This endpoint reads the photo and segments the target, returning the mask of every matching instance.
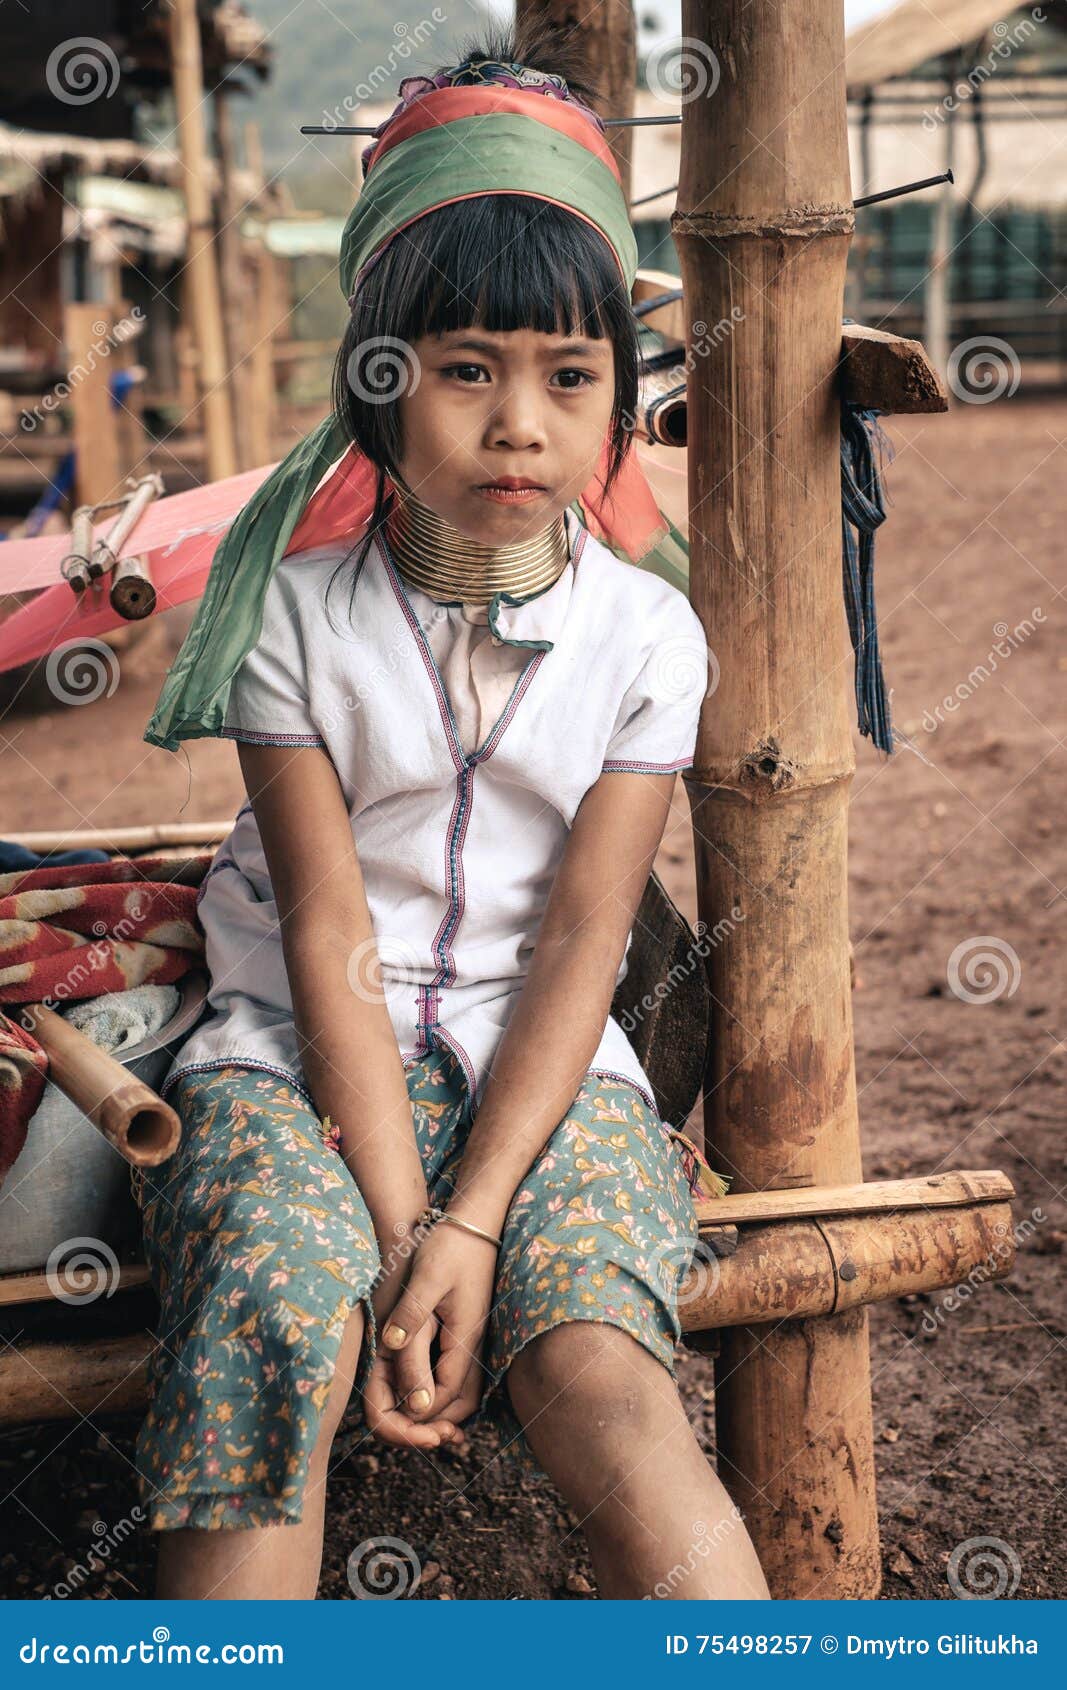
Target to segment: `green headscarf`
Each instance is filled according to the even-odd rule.
[[[525,193],[563,205],[589,220],[603,233],[616,255],[629,292],[636,271],[637,251],[624,197],[614,172],[584,145],[535,117],[504,111],[473,115],[425,129],[393,145],[371,169],[341,236],[339,282],[347,302],[370,262],[397,231],[422,214],[462,197],[499,192]],[[195,618],[164,684],[143,739],[171,751],[184,739],[218,735],[224,726],[232,679],[260,634],[264,597],[272,572],[284,554],[305,507],[325,475],[353,444],[333,411],[274,468],[236,517],[217,549]],[[683,540],[672,527],[663,546],[640,562],[686,589],[687,567]]]

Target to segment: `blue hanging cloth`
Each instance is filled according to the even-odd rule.
[[[879,648],[874,592],[875,532],[886,516],[880,462],[889,445],[878,423],[879,411],[845,404],[841,408],[842,553],[844,592],[850,636],[855,658],[855,687],[859,730],[887,755],[893,754],[894,737]]]

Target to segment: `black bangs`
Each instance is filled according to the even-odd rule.
[[[604,236],[572,212],[531,196],[502,194],[471,197],[424,214],[392,239],[360,285],[333,372],[333,403],[352,441],[382,470],[395,475],[402,452],[398,410],[391,398],[401,397],[413,368],[411,346],[422,337],[478,325],[493,333],[519,330],[607,338],[613,348],[615,391],[609,434],[608,488],[617,476],[630,443],[637,398],[638,348],[637,327],[619,268]]]

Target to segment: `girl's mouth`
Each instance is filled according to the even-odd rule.
[[[517,505],[529,503],[545,496],[547,489],[540,485],[514,478],[505,478],[499,481],[479,485],[475,490],[481,496],[499,504],[510,505]]]

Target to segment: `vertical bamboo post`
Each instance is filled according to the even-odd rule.
[[[251,381],[249,364],[250,314],[252,304],[243,261],[245,244],[240,233],[245,203],[238,186],[231,103],[232,91],[223,82],[214,92],[216,150],[220,173],[220,219],[219,244],[221,277],[223,286],[226,351],[234,408],[235,441],[238,467],[242,470],[257,466],[251,444]]]
[[[689,397],[691,596],[717,660],[718,683],[705,703],[694,767],[685,777],[694,823],[700,914],[710,928],[737,907],[728,937],[711,951],[712,1014],[704,1117],[711,1156],[740,1192],[859,1181],[861,1171],[851,1018],[846,893],[847,798],[854,765],[849,728],[841,576],[839,416],[834,383],[852,213],[847,148],[842,0],[790,0],[769,25],[743,0],[682,0],[682,35],[713,55],[719,76],[683,105],[681,178],[672,228],[680,253],[690,342],[715,337],[709,355],[694,358]],[[716,1406],[721,1472],[748,1521],[775,1597],[869,1597],[880,1585],[866,1313],[724,1331],[717,1369]]]
[[[203,72],[197,0],[171,0],[170,52],[188,230],[187,272],[199,361],[199,382],[206,442],[207,475],[211,481],[236,473],[236,455],[217,266],[215,260],[211,196],[207,179],[208,158],[203,113]]]
[[[615,117],[633,116],[636,81],[636,32],[632,0],[604,0],[593,6],[578,4],[573,0],[516,0],[517,16],[529,11],[536,17],[544,17],[579,36],[587,43],[591,61],[596,68],[597,90],[601,102],[600,115]],[[633,131],[629,126],[609,128],[607,137],[620,170],[624,195],[628,202],[631,196]]]

